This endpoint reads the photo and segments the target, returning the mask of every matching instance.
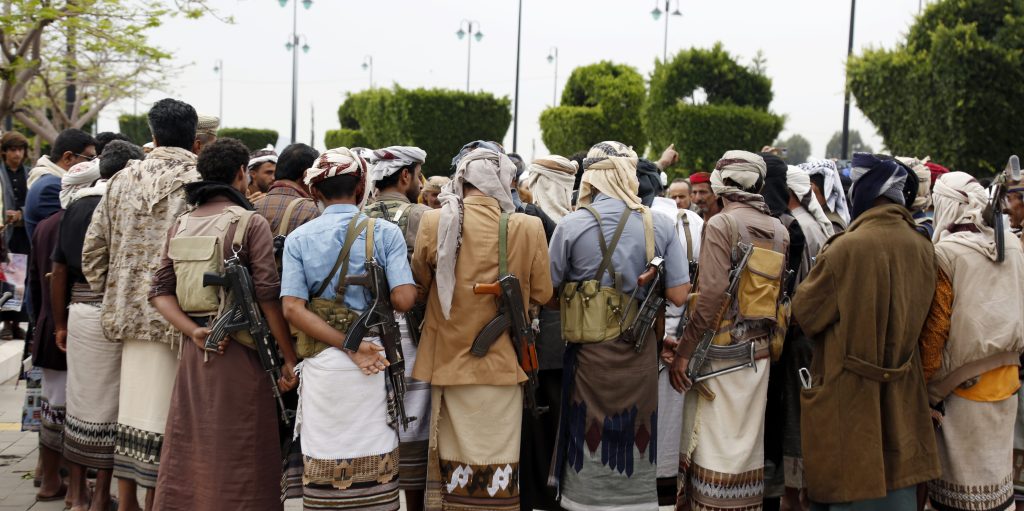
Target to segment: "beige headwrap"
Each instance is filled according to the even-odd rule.
[[[713,192],[719,196],[732,193],[743,194],[755,186],[759,179],[763,181],[766,175],[767,169],[763,158],[757,154],[740,150],[731,150],[726,152],[718,162],[711,176],[711,184]],[[726,178],[739,185],[739,187],[725,183]]]
[[[511,195],[511,184],[516,172],[515,166],[505,154],[481,147],[470,152],[461,159],[452,180],[443,188],[438,198],[442,204],[437,233],[437,265],[435,277],[439,299],[444,317],[449,320],[455,284],[455,267],[461,242],[464,213],[463,197],[465,183],[469,183],[484,194],[497,200],[502,212],[515,212],[515,207]]]
[[[987,190],[979,184],[974,177],[963,172],[952,172],[943,175],[935,182],[932,200],[935,206],[933,242],[950,241],[972,248],[985,255],[995,262],[998,255],[994,230],[985,222],[983,214],[989,199]],[[971,226],[966,230],[953,229],[955,226]]]
[[[917,177],[918,181],[918,192],[911,209],[915,211],[922,211],[927,209],[931,204],[931,170],[925,165],[930,159],[930,157],[926,157],[922,160],[912,157],[898,157],[896,159],[913,170]]]
[[[640,210],[644,207],[638,195],[639,184],[636,174],[638,157],[631,147],[616,141],[606,141],[592,146],[584,161],[585,172],[581,180],[578,201],[579,205],[586,205],[591,203],[595,194],[594,188],[606,195],[624,201],[629,209]]]
[[[553,155],[535,160],[529,166],[529,177],[522,183],[530,189],[533,199],[533,203],[539,207],[550,217],[557,222],[566,215],[572,212],[571,199],[578,163],[558,155]]]
[[[790,165],[787,170],[786,182],[789,189],[797,198],[803,207],[812,215],[827,237],[834,235],[834,230],[831,222],[826,216],[824,211],[814,195],[811,188],[810,175],[804,170],[799,167]]]

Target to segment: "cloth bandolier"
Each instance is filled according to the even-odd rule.
[[[429,436],[430,412],[430,387],[428,383],[413,379],[412,374],[415,363],[423,314],[422,307],[408,313],[396,313],[395,317],[402,335],[402,348],[406,363],[407,389],[404,400],[407,415],[418,418],[406,428],[399,428],[400,448],[400,461],[399,470],[400,487],[404,490],[425,490]],[[388,221],[398,226],[407,242],[408,246],[408,254],[411,259],[415,246],[416,232],[410,232],[415,215],[417,228],[419,217],[426,211],[430,211],[429,207],[409,202],[407,198],[396,193],[382,192],[376,201],[366,208],[368,216]]]
[[[713,188],[724,201],[723,211],[705,224],[698,295],[691,318],[684,333],[679,352],[688,358],[702,336],[713,335],[705,363],[695,376],[720,373],[703,381],[689,391],[685,399],[679,457],[677,509],[760,509],[764,493],[764,421],[767,399],[769,357],[778,356],[788,321],[788,308],[783,301],[783,282],[790,239],[780,220],[770,216],[762,196],[721,184],[722,177],[749,180],[746,186],[753,188],[757,170],[764,176],[759,155],[731,150],[720,161],[712,177]],[[725,292],[733,279],[738,279],[736,290],[729,300]]]
[[[271,508],[279,504],[280,458],[277,424],[277,404],[252,337],[247,330],[234,331],[223,354],[209,354],[176,329],[167,332],[179,342],[180,360],[171,398],[155,500],[156,509],[201,510]],[[176,295],[179,307],[199,325],[210,327],[218,317],[229,312],[234,297],[222,286],[204,286],[204,273],[223,274],[225,260],[235,256],[251,273],[254,300],[271,301],[278,295],[279,279],[274,265],[269,224],[254,212],[237,205],[244,200],[239,194],[236,201],[217,196],[200,202],[195,211],[181,215],[169,235],[159,267],[153,278],[150,296]],[[206,181],[188,185],[191,191],[210,184]],[[253,453],[239,460],[239,452]],[[228,464],[236,469],[223,470]]]

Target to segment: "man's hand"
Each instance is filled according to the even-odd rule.
[[[351,353],[346,352],[355,364],[367,375],[375,374],[383,370],[390,365],[383,352],[384,348],[371,342],[365,340],[360,343],[358,351]]]
[[[674,363],[676,351],[679,345],[679,340],[667,334],[663,341],[663,347],[660,355],[663,362],[666,366],[671,367]]]
[[[281,392],[287,392],[295,388],[298,384],[298,378],[294,372],[295,363],[285,362],[281,370],[281,376],[278,381],[278,387]]]
[[[659,168],[663,170],[679,162],[679,156],[677,152],[674,148],[674,144],[670,144],[670,146],[665,149],[658,161]]]
[[[190,335],[190,337],[195,344],[201,349],[205,349],[205,342],[211,331],[209,328],[199,326],[195,328]],[[218,344],[217,351],[218,354],[223,355],[229,339],[225,336]]]
[[[67,347],[66,343],[67,337],[67,329],[57,329],[55,332],[56,346],[63,352],[67,352]]]
[[[689,359],[680,356],[676,356],[673,363],[670,373],[670,382],[672,386],[676,391],[681,393],[689,390],[693,384],[690,379],[686,376],[686,371],[689,363]]]

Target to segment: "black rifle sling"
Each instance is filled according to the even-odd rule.
[[[348,224],[345,242],[340,252],[337,260],[331,271],[311,298],[319,298],[327,288],[334,277],[341,270],[341,277],[339,280],[339,291],[343,292],[344,288],[344,277],[347,273],[349,254],[354,243],[358,235],[365,227],[367,223],[368,219],[364,219],[359,223],[360,216],[357,212]],[[343,300],[343,294],[340,294],[336,299]]]

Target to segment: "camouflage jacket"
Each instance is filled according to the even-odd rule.
[[[184,184],[202,179],[196,170],[196,156],[188,150],[171,147],[156,147],[143,161],[133,160],[109,181],[106,193],[96,208],[87,232],[82,257],[83,272],[93,290],[104,294],[101,315],[102,328],[109,341],[144,340],[170,343],[169,324],[149,303],[148,295],[153,275],[159,266],[161,253],[169,230],[178,216],[188,210]]]

